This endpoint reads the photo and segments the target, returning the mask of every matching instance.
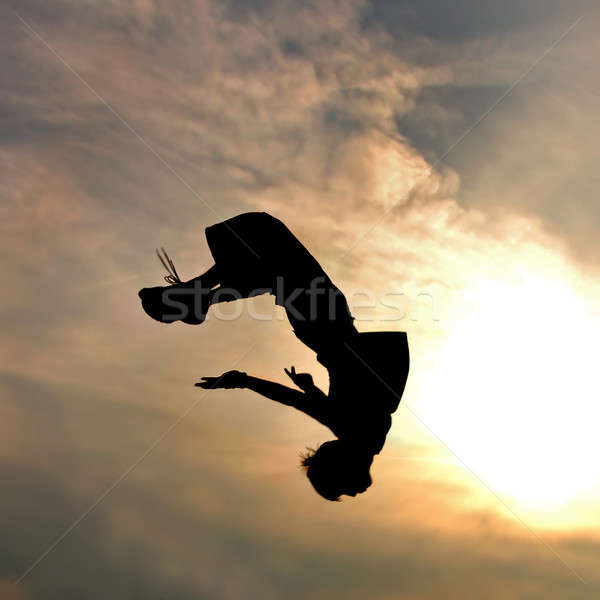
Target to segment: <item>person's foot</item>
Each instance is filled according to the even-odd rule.
[[[204,322],[210,303],[209,295],[196,285],[190,285],[186,283],[179,283],[169,286],[160,286],[142,289],[138,292],[144,311],[155,320],[162,323],[171,323],[179,320],[187,324],[200,324]]]

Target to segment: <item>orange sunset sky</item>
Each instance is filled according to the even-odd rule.
[[[317,3],[264,0],[56,0],[22,0],[0,6],[0,247],[2,259],[0,409],[0,597],[9,599],[278,600],[594,599],[600,596],[600,405],[597,358],[600,329],[598,161],[600,9],[592,0],[454,0],[323,0]],[[212,264],[203,228],[252,209],[277,215],[301,239],[351,301],[359,330],[408,331],[412,373],[384,449],[372,466],[374,485],[367,493],[332,504],[316,495],[299,468],[299,453],[333,435],[304,415],[243,390],[199,391],[193,382],[235,368],[286,384],[285,367],[311,372],[326,389],[327,373],[295,336],[271,297],[222,307],[200,327],[157,324],[142,313],[137,289],[162,283],[163,272],[153,250],[164,245],[184,279],[198,275]]]

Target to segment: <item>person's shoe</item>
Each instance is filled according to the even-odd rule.
[[[138,292],[144,310],[151,318],[162,323],[171,323],[179,320],[187,324],[200,324],[204,322],[210,303],[209,294],[205,293],[198,294],[197,287],[183,283],[160,287],[144,288]]]
[[[144,288],[139,291],[138,295],[141,301],[143,310],[153,319],[162,323],[171,323],[177,320],[175,317],[171,318],[167,317],[166,308],[163,302],[163,294],[167,287],[157,286],[158,287]],[[171,309],[168,311],[172,313]]]

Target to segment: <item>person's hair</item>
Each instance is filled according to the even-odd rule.
[[[307,447],[307,452],[301,455],[301,466],[306,470],[306,474],[316,492],[326,499],[332,501],[340,501],[340,496],[358,485],[366,485],[367,488],[371,483],[369,472],[369,467],[350,463],[345,446],[338,439],[321,444],[316,450]]]
[[[312,461],[312,459],[316,452],[316,450],[310,447],[306,447],[306,451],[300,453],[301,461],[300,466],[305,469],[308,469]]]

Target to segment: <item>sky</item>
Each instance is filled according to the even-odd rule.
[[[4,291],[0,303],[0,473],[0,593],[8,599],[315,599],[424,600],[444,598],[596,598],[600,590],[600,483],[596,343],[600,333],[598,154],[598,7],[591,1],[360,0],[274,1],[22,0],[0,6],[0,219]],[[326,389],[326,372],[298,341],[270,297],[224,307],[200,327],[152,322],[139,307],[138,288],[161,284],[163,273],[153,249],[165,246],[183,278],[195,277],[213,264],[204,235],[204,227],[252,209],[269,212],[285,221],[350,299],[359,331],[390,330],[408,332],[412,371],[386,445],[371,469],[375,483],[367,493],[332,504],[316,495],[299,468],[299,453],[333,435],[304,415],[242,390],[202,391],[193,382],[235,368],[285,384],[285,366],[312,373]]]

